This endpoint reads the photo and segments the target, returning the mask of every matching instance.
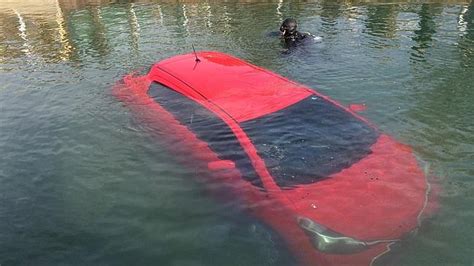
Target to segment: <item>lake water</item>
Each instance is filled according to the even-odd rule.
[[[246,1],[165,3],[154,2],[46,0],[0,1],[0,265],[293,265],[296,261],[276,234],[243,212],[231,202],[221,202],[208,195],[201,184],[193,178],[194,172],[182,167],[163,147],[147,134],[146,126],[134,120],[130,111],[111,95],[111,87],[128,72],[145,70],[154,62],[174,55],[191,51],[193,43],[198,50],[216,50],[229,53],[312,87],[344,104],[363,103],[369,108],[361,114],[373,122],[384,132],[411,146],[421,162],[429,167],[429,176],[441,185],[439,212],[424,224],[415,237],[396,246],[392,252],[378,261],[377,265],[474,265],[474,4],[469,1],[436,1],[425,4],[407,1],[363,1],[294,3],[290,1],[246,3]],[[285,54],[279,39],[272,34],[284,17],[298,18],[300,29],[321,37],[320,41],[307,43]]]

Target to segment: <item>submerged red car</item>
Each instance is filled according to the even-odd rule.
[[[156,63],[145,76],[127,76],[114,89],[114,94],[129,107],[137,118],[160,131],[161,139],[172,147],[169,151],[183,157],[185,161],[207,169],[209,183],[223,183],[235,198],[244,201],[250,212],[277,232],[281,236],[300,263],[306,265],[368,265],[390,250],[390,246],[407,236],[419,227],[421,218],[428,212],[430,186],[410,147],[400,143],[376,129],[372,124],[349,109],[309,88],[229,55],[217,52],[200,52],[196,54],[179,55]]]

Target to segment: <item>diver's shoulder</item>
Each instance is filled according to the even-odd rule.
[[[309,32],[302,32],[301,34],[305,37],[315,37],[315,35]]]

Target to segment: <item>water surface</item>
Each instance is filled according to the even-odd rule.
[[[474,4],[467,1],[436,1],[424,4],[406,1],[376,3],[359,1],[298,3],[289,1],[248,3],[190,2],[183,3],[83,1],[18,1],[0,0],[0,265],[55,265],[59,264],[100,265],[293,265],[294,260],[278,237],[266,227],[241,212],[237,203],[217,201],[206,193],[192,170],[185,169],[156,141],[147,134],[147,126],[133,120],[131,113],[111,95],[110,90],[114,83],[127,73],[146,69],[154,62],[174,55],[191,51],[192,43],[199,50],[216,50],[229,53],[308,85],[344,104],[363,103],[369,108],[362,113],[385,132],[412,146],[418,158],[442,187],[439,214],[426,222],[415,237],[396,246],[389,255],[377,262],[381,265],[472,265],[474,237],[474,89]],[[306,44],[284,54],[279,40],[271,34],[288,15],[297,18],[301,29],[322,37],[322,41]]]

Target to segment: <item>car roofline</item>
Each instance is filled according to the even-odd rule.
[[[184,83],[190,88],[201,95],[207,100],[212,102],[212,100],[205,97],[199,90],[200,89],[194,87],[181,78],[177,77],[168,71],[164,70],[163,66],[173,63],[189,59],[195,60],[195,57],[197,57],[211,54],[234,59],[256,70],[263,72],[281,80],[287,83],[291,84],[300,89],[304,89],[311,94],[324,99],[347,112],[348,112],[358,119],[364,122],[379,132],[379,129],[371,122],[365,118],[360,115],[356,112],[334,100],[328,96],[324,95],[317,91],[312,89],[305,85],[289,79],[285,77],[266,69],[250,63],[237,57],[222,52],[214,51],[208,51],[205,50],[194,53],[189,53],[177,55],[167,59],[161,61],[156,63],[154,67],[158,68],[163,71]],[[272,111],[274,112],[283,109],[289,106],[285,106],[280,109]],[[236,119],[231,116],[234,120]],[[198,64],[199,62],[195,62]]]

